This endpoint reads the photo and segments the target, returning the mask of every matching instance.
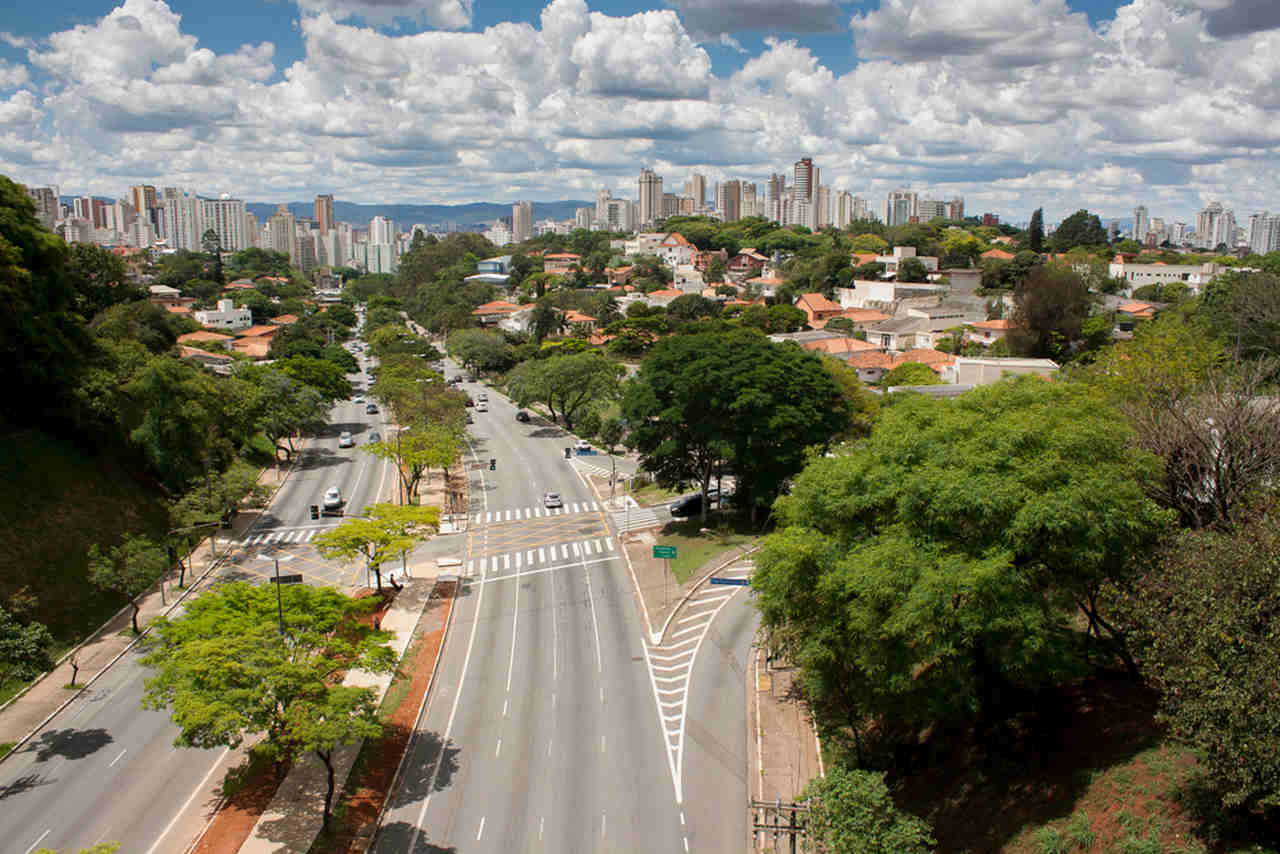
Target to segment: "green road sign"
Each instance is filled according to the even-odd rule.
[[[656,559],[676,559],[677,555],[677,546],[653,545],[653,557]]]

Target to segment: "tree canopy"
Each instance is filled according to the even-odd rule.
[[[1015,687],[1031,691],[1079,670],[1081,640],[1070,630],[1074,610],[1084,615],[1091,639],[1133,664],[1122,630],[1106,618],[1098,604],[1099,590],[1109,580],[1128,577],[1133,561],[1161,538],[1173,518],[1143,494],[1160,469],[1156,459],[1133,448],[1126,424],[1083,387],[1026,377],[980,388],[952,401],[909,394],[883,410],[867,441],[847,452],[812,460],[776,505],[781,528],[764,542],[753,581],[766,628],[800,665],[807,695],[821,725],[857,739],[868,719],[881,723],[881,733],[911,731],[938,722],[1002,720]]]
[[[617,399],[624,368],[597,351],[590,351],[523,362],[512,371],[508,378],[508,392],[521,407],[541,403],[546,405],[553,419],[562,419],[569,430],[573,430],[575,421],[589,410]]]

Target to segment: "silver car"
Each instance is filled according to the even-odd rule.
[[[561,496],[555,492],[547,492],[544,496],[544,507],[548,509],[562,508],[564,505]]]
[[[352,434],[348,431],[343,431],[340,435],[338,442],[338,448],[350,448],[354,446],[355,442]]]

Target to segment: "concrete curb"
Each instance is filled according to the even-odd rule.
[[[661,630],[656,634],[653,644],[661,643],[660,642],[675,615],[691,596],[701,588],[712,575],[758,550],[760,546],[753,546],[709,570],[693,584],[668,615]]]
[[[150,633],[152,627],[150,623],[132,641],[34,728],[10,747],[9,751],[0,757],[0,763],[14,754],[70,704],[84,693],[95,682]],[[17,695],[0,707],[0,711],[23,696],[40,681],[49,676],[72,655],[104,632],[111,622],[130,609],[131,605],[126,605],[89,636],[66,653],[50,671],[33,681]],[[195,591],[199,588],[213,571],[221,567],[227,556],[225,553],[213,561],[201,576],[191,583],[182,594],[161,614],[167,617]],[[294,470],[292,463],[267,501],[268,507]],[[256,519],[245,532],[251,531],[259,523]],[[216,538],[216,532],[209,539]],[[262,514],[259,510],[259,520]]]

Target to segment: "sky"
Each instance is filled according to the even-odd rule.
[[[929,198],[965,197],[967,214],[994,213],[1021,224],[1040,206],[1051,223],[1082,207],[1108,218],[1128,218],[1140,203],[1155,217],[1190,222],[1207,201],[1219,200],[1243,222],[1255,211],[1280,209],[1280,4],[1267,0],[651,0],[48,0],[7,9],[0,19],[0,173],[26,184],[58,186],[63,194],[124,195],[131,184],[147,183],[260,202],[302,201],[324,192],[350,202],[400,204],[593,198],[600,187],[634,199],[640,168],[653,168],[675,193],[695,171],[709,180],[764,180],[808,155],[820,167],[822,183],[865,197],[877,210],[890,190],[907,187]]]

